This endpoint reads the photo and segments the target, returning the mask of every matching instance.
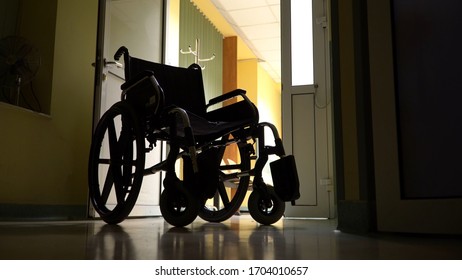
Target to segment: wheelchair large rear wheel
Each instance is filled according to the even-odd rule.
[[[96,128],[94,133],[90,150],[89,167],[89,188],[91,201],[95,209],[104,221],[110,224],[116,224],[121,222],[129,215],[137,200],[142,182],[145,160],[145,141],[143,131],[137,116],[132,107],[127,103],[122,101],[115,104],[102,116]]]
[[[199,217],[210,222],[221,222],[228,219],[238,212],[249,188],[250,178],[250,174],[242,174],[250,170],[251,165],[250,163],[251,149],[251,144],[245,143],[233,144],[222,148],[220,170],[222,174],[219,181],[216,193],[213,199],[213,203],[208,202],[199,210]],[[238,152],[238,155],[234,162],[226,158],[231,154],[237,155]],[[237,176],[229,176],[234,174]]]

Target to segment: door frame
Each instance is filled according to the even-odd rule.
[[[401,190],[397,118],[395,94],[394,60],[393,56],[391,10],[390,0],[367,0],[368,13],[369,43],[370,65],[372,118],[376,193],[378,231],[447,234],[462,234],[462,199],[458,198],[448,199],[402,199]]]
[[[104,59],[104,43],[105,29],[106,7],[106,0],[98,0],[98,12],[97,29],[97,33],[96,52],[94,65],[95,67],[94,88],[93,115],[93,122],[92,131],[94,131],[99,120],[101,116],[101,97],[103,77]]]

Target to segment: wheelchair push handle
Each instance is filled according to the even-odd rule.
[[[116,52],[114,56],[114,58],[117,62],[119,60],[122,55],[124,55],[124,59],[127,58],[128,58],[129,54],[128,49],[124,46],[123,46],[119,48]]]
[[[114,58],[117,62],[123,54],[124,58],[124,65],[125,65],[124,69],[125,79],[127,80],[131,78],[130,65],[130,57],[128,49],[124,46],[121,46],[116,52],[114,56]]]

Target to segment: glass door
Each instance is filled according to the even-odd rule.
[[[295,206],[288,205],[285,216],[292,217],[305,217],[328,218],[334,217],[333,172],[332,164],[331,103],[328,72],[329,66],[328,48],[329,32],[327,13],[327,0],[293,0],[289,1],[281,1],[282,67],[282,91],[283,139],[286,152],[295,155],[300,182],[300,188],[301,197]]]

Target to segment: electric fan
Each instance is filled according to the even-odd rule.
[[[9,36],[0,40],[0,86],[9,89],[10,96],[8,98],[9,102],[16,105],[19,105],[19,101],[21,86],[31,82],[37,73],[41,63],[40,57],[38,49],[29,43],[25,38],[16,36]]]

